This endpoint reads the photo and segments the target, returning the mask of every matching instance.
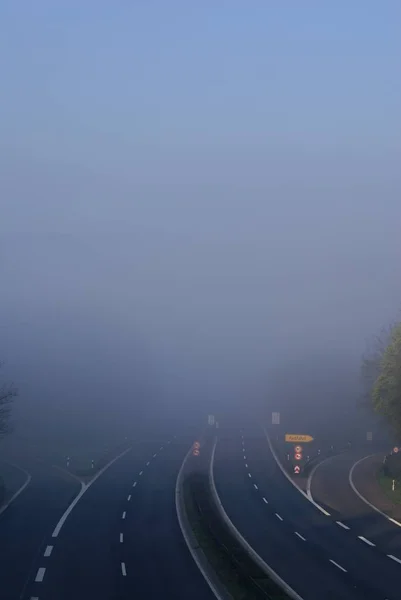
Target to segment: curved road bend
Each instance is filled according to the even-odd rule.
[[[306,600],[327,598],[395,600],[399,595],[399,582],[401,574],[401,565],[392,562],[387,557],[358,539],[350,536],[330,518],[321,513],[291,485],[278,468],[262,431],[256,428],[245,432],[243,441],[238,430],[222,432],[220,441],[217,445],[215,471],[216,485],[223,504],[228,514],[243,535],[268,564]]]
[[[177,474],[186,453],[193,440],[181,438],[147,447],[146,451],[137,452],[131,451],[113,464],[88,490],[77,504],[55,540],[49,537],[47,543],[52,548],[49,556],[43,555],[37,563],[35,577],[24,600],[32,597],[41,600],[87,600],[91,598],[98,600],[145,598],[150,600],[164,598],[174,600],[212,600],[214,597],[195,564],[182,537],[175,510],[175,486]]]
[[[364,452],[355,452],[335,457],[320,464],[313,474],[310,491],[314,500],[322,504],[347,527],[357,535],[361,535],[375,543],[377,547],[385,554],[390,554],[401,559],[401,528],[374,510],[359,498],[350,485],[349,480],[349,475],[353,465],[363,456],[368,454]],[[358,489],[358,465],[354,471],[354,483]]]
[[[50,535],[55,522],[64,511],[73,497],[79,492],[80,486],[79,482],[57,470],[39,463],[31,462],[28,467],[32,478],[28,486],[23,491],[0,516],[0,593],[2,600],[16,600],[23,597],[25,588],[34,569],[36,561],[43,549],[46,538]]]

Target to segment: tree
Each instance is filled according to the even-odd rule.
[[[9,419],[13,400],[17,394],[17,390],[13,384],[5,384],[0,387],[0,437],[9,432],[10,428]]]
[[[388,344],[390,343],[392,331],[397,324],[393,322],[390,326],[382,328],[379,334],[374,336],[368,340],[366,352],[363,354],[360,375],[361,373],[361,383],[363,392],[362,399],[362,405],[372,408],[372,390],[381,371],[381,361]]]
[[[382,354],[379,361],[376,365],[378,370],[376,379],[372,388],[372,402],[374,410],[384,416],[392,427],[397,436],[401,439],[401,321],[391,327],[389,341]]]

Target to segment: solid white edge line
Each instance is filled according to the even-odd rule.
[[[330,516],[330,513],[327,511],[313,500],[310,499],[307,494],[303,490],[299,488],[286,471],[282,465],[273,447],[269,436],[265,427],[262,428],[264,432],[271,452],[278,466],[282,472],[289,482],[293,485],[296,490],[300,493],[309,501],[321,512],[326,516]]]
[[[29,484],[32,478],[32,476],[26,471],[20,467],[12,463],[7,463],[9,464],[15,468],[16,468],[21,471],[25,474],[27,478],[26,479],[22,486],[15,492],[5,505],[0,508],[0,516],[11,504],[25,489]]]
[[[387,556],[393,560],[401,564],[401,559],[398,558],[393,555],[389,554]]]
[[[263,572],[267,574],[292,600],[303,600],[303,598],[288,584],[268,565],[252,547],[237,529],[227,514],[218,495],[214,479],[214,460],[217,443],[217,437],[215,440],[209,467],[209,481],[212,494],[213,497],[221,517],[250,557],[256,562]]]
[[[121,562],[121,567],[122,575],[125,576],[127,575],[126,569],[125,562]]]
[[[35,582],[42,582],[44,578],[46,570],[46,568],[44,567],[40,567],[37,572],[35,579]]]
[[[123,543],[123,533],[120,533],[120,543]]]
[[[336,521],[337,524],[344,529],[349,530],[350,530],[350,527],[346,525],[340,521]]]
[[[306,493],[310,501],[315,502],[312,495],[311,491],[312,481],[314,475],[318,468],[322,466],[324,464],[338,457],[338,455],[333,455],[335,456],[330,456],[321,461],[316,465],[313,468],[307,480],[306,487]]]
[[[126,512],[125,510],[122,514],[122,519],[125,519],[126,517]]]
[[[275,515],[279,520],[283,521],[283,518],[277,513],[275,513]]]
[[[362,536],[357,536],[358,538],[359,539],[365,543],[371,546],[375,546],[375,544],[369,540]]]
[[[349,472],[348,480],[351,487],[355,494],[366,504],[372,509],[388,520],[400,527],[401,527],[401,523],[382,511],[374,505],[367,500],[359,491],[356,487],[353,481],[353,476],[354,470],[360,463],[369,458],[376,455],[376,454],[371,454],[364,457],[355,462],[352,466]]]
[[[336,562],[334,560],[330,559],[328,560],[339,569],[344,572],[347,573],[347,570]]]
[[[299,532],[295,531],[295,533],[294,531],[295,535],[299,537],[302,541],[306,541],[306,538],[302,536]]]
[[[53,546],[52,545],[48,545],[45,550],[44,553],[44,557],[49,557],[51,555],[53,548]]]
[[[81,490],[59,520],[52,534],[52,537],[58,537],[60,531],[68,517],[76,505],[84,494],[99,477],[114,463],[122,457],[131,450],[131,446],[115,457],[96,474],[88,484],[81,483]]]

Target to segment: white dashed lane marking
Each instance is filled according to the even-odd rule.
[[[126,567],[124,562],[121,562],[121,565],[122,575],[125,576],[127,575],[126,571]]]
[[[48,545],[45,550],[44,555],[44,557],[49,557],[51,555],[53,548],[53,547],[54,546]]]
[[[125,519],[126,517],[126,512],[125,510],[122,514],[122,519]]]
[[[136,487],[137,483],[136,481],[134,482],[132,487]]]
[[[248,473],[248,477],[251,478],[252,477],[251,473]]]
[[[393,555],[387,555],[388,557],[397,562],[401,564],[401,559],[398,558]]]
[[[299,532],[295,531],[295,533],[294,531],[295,535],[299,537],[302,541],[306,541],[306,538],[302,536]]]
[[[46,570],[46,568],[42,567],[40,567],[37,572],[35,579],[35,582],[41,582],[43,581]]]
[[[277,513],[275,513],[275,515],[279,520],[283,521],[283,518]]]
[[[347,571],[347,570],[333,560],[331,559],[329,559],[332,564],[342,571],[346,573]]]
[[[348,530],[351,528],[340,521],[336,521],[337,524],[344,529]]]
[[[120,533],[120,543],[123,543],[123,533]]]
[[[371,546],[375,546],[375,544],[369,540],[362,536],[358,536],[359,539],[365,543]]]
[[[140,477],[143,473],[143,471],[140,471],[139,474]]]
[[[266,498],[264,497],[263,496],[263,500],[267,505],[268,503],[268,502]]]
[[[253,484],[255,489],[258,490],[258,486],[255,484]]]
[[[151,461],[147,461],[146,466],[149,466],[150,462]]]
[[[132,500],[131,499],[131,495],[128,495],[127,500],[128,501]]]
[[[156,452],[153,456],[154,459],[157,455],[157,454]]]
[[[248,464],[246,463],[245,462],[245,467],[248,468]]]

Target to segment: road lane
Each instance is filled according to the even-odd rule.
[[[228,487],[233,485],[227,478],[222,489],[227,505],[243,528],[267,557],[271,551],[269,563],[274,567],[275,558],[271,541],[270,527],[274,527],[274,522],[281,527],[281,535],[288,539],[297,532],[305,538],[304,546],[302,561],[305,567],[298,574],[298,582],[288,578],[297,576],[298,564],[288,560],[292,550],[288,549],[287,564],[279,562],[277,569],[280,575],[301,594],[311,594],[314,590],[301,591],[305,574],[314,570],[312,579],[317,595],[323,592],[321,588],[319,593],[319,573],[323,573],[327,562],[334,566],[339,565],[338,569],[348,583],[348,589],[336,592],[342,597],[356,598],[358,593],[363,598],[398,598],[398,584],[401,573],[398,565],[375,547],[370,546],[349,531],[341,528],[331,518],[324,515],[319,511],[290,484],[278,467],[268,448],[266,440],[257,428],[244,432],[244,446],[239,434],[229,436],[232,440],[225,440],[226,468],[231,460],[231,479],[238,482],[236,491],[237,503],[232,499],[233,491],[227,492]],[[258,536],[257,527],[266,520],[269,524],[269,529],[265,530],[265,541]],[[238,475],[241,461],[243,470],[241,486],[248,487],[247,493],[241,490]],[[259,514],[259,519],[254,516],[261,506],[266,510]],[[254,500],[250,506],[250,499],[253,492]],[[224,469],[220,468],[220,480]],[[258,491],[253,487],[254,482],[258,487]],[[255,506],[255,495],[259,503]],[[262,499],[267,499],[267,506]],[[276,512],[283,520],[278,519]],[[237,502],[241,496],[242,502]],[[289,572],[284,574],[286,568]]]
[[[320,600],[324,598],[328,600],[360,600],[377,597],[367,595],[356,589],[349,575],[319,553],[313,552],[301,530],[295,527],[289,528],[283,517],[279,503],[275,509],[271,504],[270,496],[271,484],[266,486],[258,481],[258,491],[253,487],[253,478],[248,477],[250,465],[246,468],[242,449],[237,431],[226,431],[222,430],[215,454],[214,476],[217,490],[225,510],[234,524],[259,555],[299,594],[306,600]],[[246,448],[246,461],[250,460],[250,456]]]
[[[311,494],[316,501],[323,504],[336,515],[338,519],[358,535],[362,535],[368,539],[373,541],[383,553],[395,555],[401,559],[401,528],[372,509],[355,494],[349,483],[349,473],[354,463],[364,455],[366,452],[354,452],[336,457],[321,464],[314,474],[311,483]]]
[[[61,600],[73,598],[77,600],[87,598],[113,598],[121,572],[118,554],[118,540],[114,532],[119,530],[127,494],[133,479],[156,446],[156,442],[138,444],[130,451],[110,466],[87,490],[68,517],[56,539],[52,534],[61,514],[52,522],[52,529],[44,543],[54,546],[50,557],[39,556],[36,562],[34,577],[39,575],[41,569],[45,569],[43,577],[31,582],[24,598],[38,597],[42,600],[57,598]]]
[[[355,585],[367,595],[380,598],[397,598],[399,594],[399,582],[401,574],[400,567],[375,545],[359,538],[356,532],[339,527],[332,515],[328,517],[324,515],[310,502],[290,484],[279,468],[270,451],[265,437],[255,428],[244,435],[247,458],[253,477],[272,504],[280,508],[280,512],[288,524],[304,535],[317,551],[331,558],[344,567],[352,577]]]
[[[0,587],[2,600],[16,600],[23,596],[25,587],[34,571],[35,563],[43,548],[46,540],[51,534],[54,523],[80,489],[79,483],[72,478],[44,465],[36,464],[32,462],[29,467],[32,478],[29,485],[12,503],[0,517]]]
[[[209,589],[195,565],[182,538],[176,519],[174,496],[176,473],[192,440],[184,442],[142,444],[119,459],[93,483],[77,504],[64,524],[57,538],[50,538],[46,543],[54,545],[49,556],[44,556],[37,562],[35,575],[38,579],[30,585],[26,598],[37,597],[41,600],[71,600],[85,600],[92,598],[103,600],[133,598],[192,598],[201,600],[210,598]]]
[[[175,488],[178,472],[193,440],[177,438],[171,445],[160,460],[155,460],[147,475],[146,483],[136,488],[127,511],[127,517],[122,529],[124,536],[120,549],[121,560],[125,560],[127,576],[121,587],[121,597],[127,600],[134,598],[146,598],[150,600],[158,600],[162,598],[168,600],[216,600],[214,596],[193,559],[184,540],[177,518],[175,500]]]

